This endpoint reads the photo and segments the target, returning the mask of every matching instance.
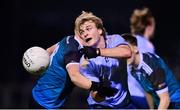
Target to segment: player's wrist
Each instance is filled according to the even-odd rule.
[[[97,91],[99,88],[100,87],[100,83],[99,82],[95,82],[93,80],[90,88],[90,90],[95,91]]]
[[[101,54],[100,48],[97,48],[96,51],[97,56],[100,56]]]

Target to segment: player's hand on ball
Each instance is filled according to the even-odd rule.
[[[95,100],[97,102],[101,102],[105,100],[105,96],[101,97],[103,96],[99,96],[98,91],[91,91],[90,93],[94,101]]]

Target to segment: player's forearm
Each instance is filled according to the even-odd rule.
[[[90,88],[92,84],[90,80],[86,78],[82,75],[80,74],[79,70],[79,66],[77,65],[70,65],[67,69],[71,80],[75,85],[81,88],[86,89],[90,89]]]
[[[164,99],[160,101],[158,108],[158,110],[165,109],[167,109],[169,105],[170,102],[168,101],[170,100]]]
[[[72,77],[71,75],[71,81],[77,86],[84,89],[90,89],[91,85],[92,84],[90,80],[81,75],[82,74],[77,73],[78,74],[74,74]]]
[[[148,93],[144,93],[146,94],[146,98],[149,108],[150,109],[154,109],[154,105],[152,96]]]
[[[100,50],[101,56],[111,57],[116,58],[127,58],[131,57],[131,52],[130,48],[126,45],[122,45],[114,48],[101,48]]]
[[[170,101],[169,95],[167,91],[166,93],[161,93],[163,94],[158,95],[160,99],[160,102],[158,108],[159,110],[162,109],[167,109],[169,105]]]

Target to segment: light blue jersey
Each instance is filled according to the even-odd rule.
[[[134,77],[137,79],[146,92],[150,93],[153,97],[154,103],[156,106],[156,108],[159,104],[159,98],[157,94],[161,94],[168,91],[169,93],[171,102],[176,103],[178,103],[177,106],[174,108],[178,108],[180,107],[179,103],[180,104],[180,87],[179,83],[175,78],[172,72],[160,57],[155,54],[147,53],[142,53],[144,54],[140,54],[140,63],[136,69],[130,68],[129,69]]]
[[[130,96],[128,91],[127,78],[127,65],[126,60],[121,60],[113,58],[98,56],[99,57],[89,59],[89,60],[88,64],[84,66],[84,65],[80,67],[80,70],[83,75],[92,81],[99,82],[99,78],[102,77],[108,78],[111,82],[112,83],[111,86],[119,90],[113,97],[106,97],[105,100],[99,103],[93,100],[93,99],[90,94],[87,100],[89,105],[101,105],[106,107],[115,108],[122,108],[126,106],[129,101]],[[127,44],[121,36],[117,35],[109,35],[107,36],[106,37],[106,48],[111,48],[116,47],[123,44]],[[83,60],[80,62],[83,63]]]
[[[49,109],[52,108],[61,108],[63,105],[66,99],[72,90],[73,86],[72,82],[71,82],[69,77],[64,63],[64,59],[65,55],[71,51],[78,51],[78,49],[80,46],[76,40],[75,41],[74,36],[69,36],[67,37],[66,37],[59,42],[56,48],[51,56],[51,59],[50,64],[47,70],[41,77],[40,75],[40,77],[32,91],[33,96],[36,101],[42,106]]]
[[[154,46],[149,40],[142,36],[138,35],[136,35],[137,43],[139,51],[143,53],[146,52],[155,53],[155,49]]]

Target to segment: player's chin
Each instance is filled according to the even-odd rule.
[[[98,91],[91,91],[91,95],[94,101],[99,102],[101,102],[105,100],[105,97],[99,96],[97,92]]]

